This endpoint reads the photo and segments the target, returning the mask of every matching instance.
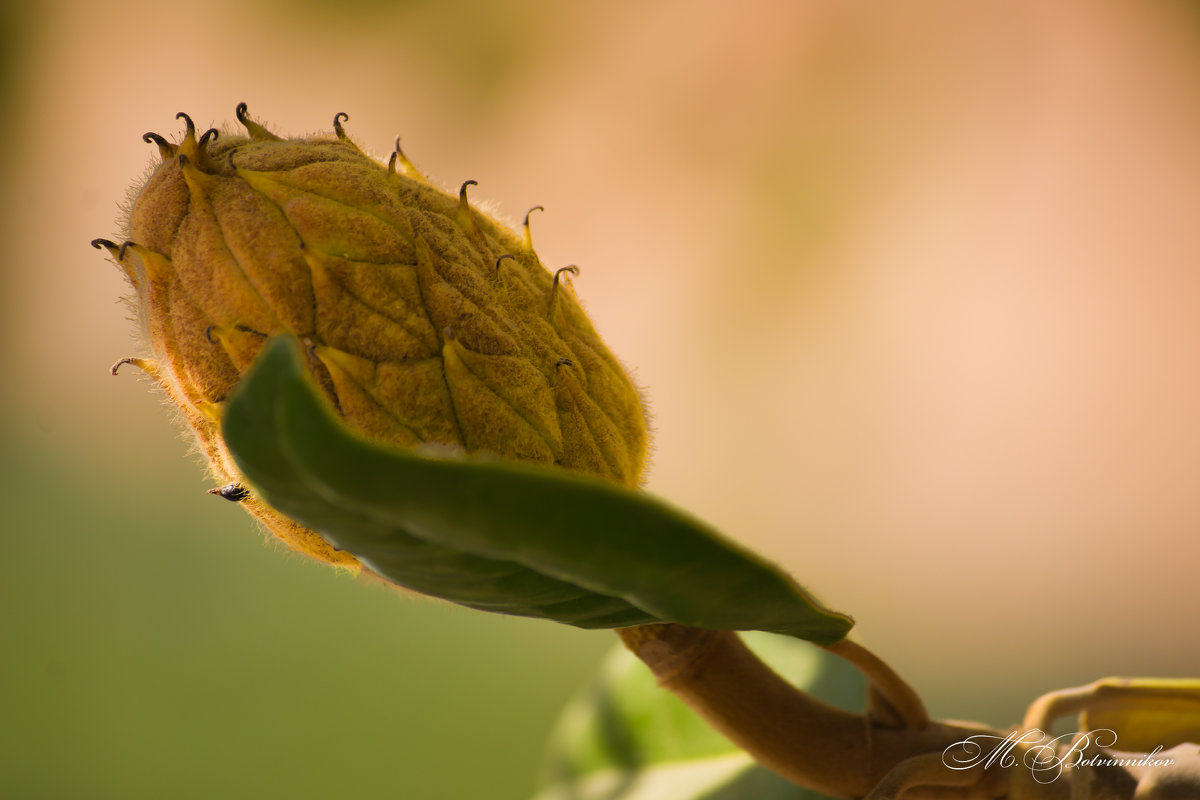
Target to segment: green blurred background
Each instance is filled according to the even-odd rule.
[[[1194,577],[1200,546],[1200,38],[1187,4],[1047,4],[1035,0],[755,3],[355,2],[59,3],[2,5],[0,344],[5,573],[0,592],[0,796],[16,798],[384,797],[519,800],[532,795],[542,743],[557,711],[614,637],[473,613],[367,586],[272,547],[238,508],[215,498],[165,406],[133,370],[110,379],[108,365],[136,352],[119,273],[87,241],[119,237],[118,204],[154,154],[142,132],[178,137],[177,110],[204,126],[231,122],[238,101],[284,134],[326,130],[339,110],[362,145],[385,157],[397,132],[419,168],[452,187],[471,177],[502,218],[542,203],[533,238],[548,266],[580,265],[576,288],[608,342],[648,388],[658,441],[649,487],[779,561],[832,605],[859,617],[861,636],[913,681],[940,715],[1011,723],[1036,693],[1110,674],[1200,674]]]

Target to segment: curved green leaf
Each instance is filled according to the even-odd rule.
[[[768,563],[727,540],[702,523],[650,497],[565,470],[476,456],[468,457],[386,448],[351,434],[333,414],[307,378],[296,341],[286,337],[271,342],[229,402],[222,423],[224,437],[239,467],[268,503],[355,556],[384,577],[415,590],[488,611],[548,618],[583,627],[619,627],[663,620],[716,629],[775,631],[826,644],[840,640],[853,624],[848,617],[822,608],[796,583]]]
[[[657,686],[653,673],[621,646],[609,655],[595,684],[571,702],[561,716],[548,746],[544,788],[535,800],[811,800],[824,797],[781,778],[760,765],[718,733],[675,696]],[[866,687],[861,673],[842,659],[796,640],[762,633],[743,634],[744,641],[782,677],[817,698],[857,713],[863,709]]]

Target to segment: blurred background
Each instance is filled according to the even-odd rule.
[[[1187,4],[994,0],[627,3],[213,0],[201,6],[124,0],[105,5],[66,1],[1,5],[0,227],[7,255],[0,277],[4,580],[0,581],[0,796],[16,798],[384,797],[519,800],[532,795],[542,743],[558,709],[614,640],[613,636],[479,614],[368,587],[271,546],[241,510],[216,498],[158,395],[132,370],[112,379],[109,364],[139,352],[122,306],[123,279],[88,240],[120,237],[119,205],[156,153],[141,133],[179,137],[178,110],[201,126],[232,124],[238,101],[281,134],[327,131],[337,111],[361,145],[386,158],[397,133],[420,170],[451,187],[470,177],[500,215],[514,221],[535,203],[534,241],[547,266],[580,265],[575,287],[601,332],[646,388],[658,431],[649,488],[778,561],[832,606],[856,615],[859,635],[919,687],[936,714],[1009,724],[1038,693],[1108,675],[1200,675],[1195,572],[1200,564],[1200,25]]]

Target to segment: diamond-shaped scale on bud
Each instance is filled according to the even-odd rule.
[[[250,118],[243,103],[236,111],[245,135],[209,130],[200,135],[184,113],[185,134],[178,144],[148,132],[143,140],[157,145],[162,161],[135,198],[124,245],[96,239],[127,274],[153,358],[124,360],[147,371],[182,411],[227,498],[239,501],[291,547],[325,561],[352,566],[356,561],[239,488],[241,478],[220,436],[221,407],[270,337],[287,332],[305,343],[308,370],[331,404],[351,427],[373,440],[406,447],[433,444],[576,470],[630,487],[639,485],[647,451],[646,421],[640,396],[626,372],[597,335],[563,276],[571,267],[552,273],[541,264],[530,243],[527,214],[522,237],[473,207],[467,197],[468,180],[454,196],[431,186],[397,147],[386,167],[363,153],[344,133],[345,114],[335,116],[333,136],[285,140]]]

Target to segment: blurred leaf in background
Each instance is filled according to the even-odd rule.
[[[102,463],[83,460],[70,469],[38,446],[38,436],[5,427],[6,457],[0,471],[7,506],[4,526],[5,574],[0,593],[0,797],[80,799],[328,797],[523,798],[531,794],[543,740],[559,709],[612,640],[610,635],[487,615],[368,586],[265,545],[239,508],[210,497],[176,473],[195,470],[188,461],[163,465],[168,481],[106,472]]]
[[[661,689],[645,666],[623,647],[611,652],[593,686],[572,701],[559,721],[547,757],[545,788],[535,800],[814,800],[825,797],[791,783],[757,764],[712,728],[675,696]],[[862,712],[866,689],[862,675],[848,663],[812,645],[776,635],[754,632],[742,634],[743,641],[784,679],[828,703],[853,712]]]

